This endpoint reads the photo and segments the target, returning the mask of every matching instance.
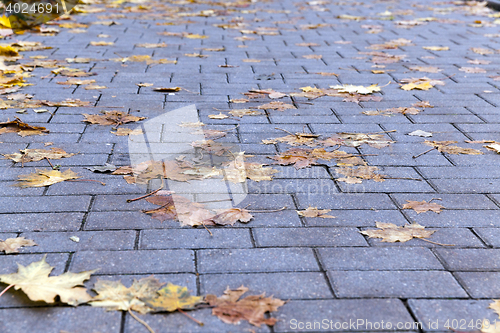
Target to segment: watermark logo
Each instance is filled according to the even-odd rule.
[[[67,14],[78,4],[79,0],[2,0],[3,6],[3,17],[7,16],[10,24],[10,28],[16,32],[23,30],[31,29],[42,24],[55,19],[65,14]],[[2,24],[7,24],[3,20]]]
[[[247,182],[230,182],[225,175],[225,171],[234,172],[234,166],[244,166],[244,158],[239,150],[239,146],[228,143],[216,142],[217,148],[216,152],[200,148],[216,144],[208,138],[203,130],[203,126],[188,126],[200,122],[196,106],[192,105],[170,111],[147,121],[136,128],[140,135],[130,135],[128,141],[128,150],[132,166],[147,165],[161,163],[167,169],[174,162],[180,165],[189,165],[184,174],[191,174],[202,171],[206,178],[184,181],[176,181],[164,176],[170,172],[165,168],[162,178],[166,180],[155,179],[150,188],[158,188],[164,180],[166,189],[196,202],[202,201],[207,208],[214,209],[229,209],[241,203],[248,194]],[[239,171],[246,178],[244,167]],[[139,185],[146,189],[146,185]]]

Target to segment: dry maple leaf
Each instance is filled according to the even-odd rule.
[[[275,164],[286,165],[291,165],[293,164],[296,169],[300,169],[308,167],[312,165],[318,165],[318,159],[328,160],[335,159],[350,159],[354,156],[349,154],[343,151],[336,150],[332,152],[328,152],[322,148],[311,149],[301,148],[292,148],[281,154],[269,158],[276,160]]]
[[[253,116],[262,115],[263,113],[259,111],[255,110],[247,109],[234,109],[228,112],[233,116],[241,118],[244,116]]]
[[[475,53],[483,55],[492,54],[494,54],[494,51],[490,49],[482,48],[475,48],[473,47],[469,49],[471,50]]]
[[[76,179],[81,178],[75,173],[69,169],[63,172],[56,170],[49,169],[41,170],[37,169],[35,173],[32,173],[28,175],[22,175],[18,176],[20,182],[12,186],[24,188],[29,187],[40,187],[47,186],[68,180],[72,179]]]
[[[462,67],[458,69],[460,70],[458,71],[462,71],[466,73],[487,73],[487,72],[484,68],[476,67]]]
[[[21,153],[9,154],[4,154],[3,156],[8,159],[10,159],[17,163],[26,163],[30,162],[39,161],[46,158],[53,159],[59,159],[69,157],[77,155],[73,153],[66,153],[63,149],[59,148],[51,148],[50,150],[42,149],[28,149],[20,150]]]
[[[115,132],[111,131],[111,133],[117,136],[138,135],[143,134],[142,129],[137,129],[133,130],[128,128],[118,128]]]
[[[399,38],[399,39],[389,41],[385,43],[381,44],[374,44],[365,48],[377,50],[386,49],[396,49],[402,46],[410,46],[414,45],[411,41],[403,38]]]
[[[105,125],[118,125],[126,123],[136,122],[147,118],[145,117],[139,117],[128,114],[118,111],[105,111],[103,115],[93,114],[83,114],[85,118],[83,121],[88,122],[92,124]]]
[[[272,326],[278,321],[274,318],[264,318],[265,312],[273,312],[277,311],[279,307],[286,303],[282,300],[271,297],[265,297],[266,294],[250,296],[240,299],[241,296],[248,291],[248,288],[242,286],[235,290],[226,289],[223,296],[219,297],[212,295],[206,295],[205,300],[213,307],[212,314],[218,317],[224,322],[230,324],[239,324],[241,320],[246,320],[251,324],[259,327],[263,324]]]
[[[443,85],[445,84],[442,80],[432,79],[425,77],[421,78],[417,78],[403,79],[400,81],[407,84],[402,85],[400,89],[407,90],[411,90],[415,89],[422,90],[428,90],[435,86],[436,85]]]
[[[358,166],[357,168],[351,167],[342,167],[336,170],[336,172],[345,176],[341,178],[337,178],[337,180],[351,184],[357,184],[362,183],[363,179],[369,180],[369,179],[373,180],[377,182],[382,182],[386,180],[383,178],[387,176],[383,175],[374,173],[379,169],[375,166],[364,166]]]
[[[439,67],[429,66],[412,66],[408,68],[410,69],[410,70],[423,72],[432,73],[437,73],[443,70],[438,68]]]
[[[356,94],[351,94],[345,98],[344,97],[343,102],[354,102],[358,104],[358,106],[360,102],[371,101],[379,102],[380,101],[383,99],[381,96],[370,96],[357,94],[355,93]]]
[[[31,246],[35,246],[37,245],[34,241],[29,239],[25,239],[24,237],[19,237],[15,238],[11,238],[7,239],[4,241],[0,241],[0,251],[4,251],[6,255],[7,254],[14,253],[19,253],[18,249],[22,247]]]
[[[196,305],[203,302],[203,297],[197,296],[191,296],[187,288],[169,283],[166,286],[156,292],[158,294],[153,298],[141,298],[147,305],[153,309],[158,312],[163,311],[172,312],[181,309],[185,310],[189,309],[193,309]]]
[[[289,135],[282,137],[271,139],[266,139],[262,140],[262,144],[274,144],[280,142],[284,142],[290,145],[295,146],[305,145],[310,147],[317,146],[315,140],[319,135],[308,133],[296,133],[293,135]]]
[[[446,208],[445,207],[436,203],[428,202],[427,203],[424,199],[423,201],[419,201],[405,200],[409,203],[403,205],[403,209],[413,209],[418,214],[429,211],[432,211],[436,213],[440,213],[442,208]]]
[[[477,155],[484,154],[484,153],[478,150],[470,148],[464,148],[456,146],[451,146],[452,143],[457,143],[457,141],[429,141],[425,140],[424,144],[435,148],[440,152],[452,154],[458,154]]]
[[[214,223],[221,225],[234,225],[234,223],[238,221],[244,223],[248,223],[253,217],[248,210],[240,208],[230,208],[226,209],[215,209],[217,214],[212,219]]]
[[[329,209],[319,210],[315,207],[309,206],[306,210],[298,211],[297,212],[299,216],[308,217],[315,218],[313,217],[328,218],[335,218],[335,217],[331,215],[327,215],[331,210]]]
[[[449,50],[449,47],[445,46],[446,47],[438,46],[425,46],[421,48],[432,51],[445,51]]]
[[[197,149],[200,149],[208,153],[213,154],[217,156],[221,156],[228,152],[228,150],[229,152],[231,147],[218,142],[216,142],[212,140],[203,140],[199,141],[195,141],[191,143],[191,146]]]
[[[208,115],[208,118],[211,119],[226,119],[230,117],[224,114],[220,113],[217,115]]]
[[[138,280],[134,279],[131,287],[127,288],[119,281],[109,281],[97,279],[93,289],[98,295],[94,297],[89,304],[95,307],[103,307],[109,310],[124,311],[134,310],[142,314],[149,313],[152,309],[147,306],[141,299],[146,298],[153,298],[157,295],[156,293],[163,284],[152,276]]]
[[[14,289],[18,290],[20,289],[33,301],[43,301],[47,303],[54,303],[56,295],[60,297],[61,302],[76,306],[91,300],[91,296],[87,294],[86,288],[76,286],[82,285],[84,280],[88,280],[90,276],[95,270],[76,273],[67,272],[57,276],[48,276],[53,269],[45,260],[46,256],[45,254],[41,261],[32,263],[25,267],[18,264],[18,273],[6,274],[0,275],[0,281],[10,285],[14,285]]]
[[[225,164],[223,171],[225,179],[234,183],[238,183],[245,182],[247,178],[257,182],[265,180],[272,180],[272,175],[280,171],[270,168],[263,168],[264,164],[248,162],[244,161],[246,157],[243,152],[237,154],[234,160]]]
[[[269,103],[261,105],[256,108],[261,109],[269,109],[281,111],[285,111],[287,109],[296,109],[296,107],[291,104],[287,104],[282,102],[276,101],[274,101]]]
[[[338,133],[322,141],[319,141],[319,143],[327,147],[332,146],[342,145],[352,147],[358,147],[363,144],[367,144],[372,147],[380,149],[381,148],[389,146],[393,141],[386,140],[382,140],[385,136],[378,134],[352,133],[342,132],[344,133]]]
[[[9,133],[18,133],[18,135],[23,136],[36,135],[40,135],[50,132],[44,127],[32,126],[27,124],[23,122],[18,118],[16,116],[16,119],[12,121],[0,122],[0,134]]]
[[[182,196],[174,194],[164,195],[160,191],[156,195],[146,198],[147,201],[160,206],[159,208],[142,212],[147,214],[151,214],[153,218],[163,221],[171,219],[176,219],[181,222],[181,226],[213,225],[214,223],[211,219],[216,215],[208,210],[200,203],[192,202],[188,199]]]
[[[376,222],[376,226],[380,230],[372,229],[359,232],[371,238],[382,238],[381,242],[405,242],[410,240],[414,238],[419,238],[421,239],[430,237],[435,231],[431,231],[425,230],[425,227],[415,223],[401,227],[391,223]]]

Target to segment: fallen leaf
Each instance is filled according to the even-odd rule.
[[[422,110],[412,107],[400,107],[396,108],[391,108],[383,110],[371,111],[364,111],[361,113],[371,116],[383,115],[384,116],[390,116],[396,114],[406,114],[415,115],[422,111]]]
[[[236,155],[236,158],[231,162],[225,164],[224,173],[224,179],[225,179],[234,183],[238,183],[245,182],[247,178],[257,182],[265,180],[272,180],[272,175],[279,171],[272,168],[263,168],[264,164],[255,163],[249,162],[244,161],[244,156],[243,158],[241,152],[240,155]]]
[[[296,107],[291,104],[287,104],[282,102],[276,101],[274,101],[269,103],[261,105],[256,108],[261,109],[269,109],[281,111],[285,111],[287,109],[296,109]]]
[[[362,180],[373,180],[377,182],[382,182],[386,180],[383,178],[387,176],[374,173],[379,169],[375,166],[369,166],[363,165],[355,168],[353,167],[342,167],[337,169],[336,172],[345,176],[345,177],[336,178],[337,180],[351,184],[358,184],[362,183]]]
[[[155,88],[151,89],[154,91],[161,92],[177,92],[183,89],[179,87],[157,87],[159,88]]]
[[[342,145],[352,147],[358,147],[363,144],[367,144],[372,147],[380,149],[381,148],[389,146],[393,141],[388,140],[384,140],[384,136],[380,134],[351,133],[344,133],[338,133],[322,141],[319,141],[319,143],[327,147],[332,146]]]
[[[114,42],[98,41],[99,42],[93,41],[92,42],[91,40],[90,45],[95,46],[107,46],[114,45]]]
[[[470,148],[464,148],[456,146],[451,146],[452,143],[457,143],[457,141],[427,141],[427,140],[423,143],[429,146],[434,147],[440,152],[452,154],[460,154],[477,155],[484,154],[484,153],[478,150]]]
[[[331,215],[326,215],[331,211],[330,209],[318,210],[317,207],[313,207],[309,206],[306,210],[298,211],[297,212],[299,216],[308,217],[315,218],[313,217],[328,218],[335,218],[335,217]]]
[[[123,127],[119,128],[114,132],[112,130],[111,133],[118,136],[137,135],[143,134],[142,129],[137,129],[133,130],[128,128],[121,128]]]
[[[445,51],[449,50],[449,47],[445,46],[447,47],[437,46],[426,46],[422,48],[427,50],[434,51]]]
[[[103,111],[103,115],[93,114],[82,114],[86,118],[82,121],[87,122],[92,124],[105,125],[119,125],[132,122],[136,122],[147,118],[145,117],[139,117],[128,114],[118,111]]]
[[[410,240],[414,238],[419,238],[421,239],[430,237],[435,231],[429,231],[424,229],[426,228],[416,223],[408,224],[401,227],[391,223],[376,222],[376,226],[379,230],[374,229],[362,231],[359,232],[371,238],[382,238],[381,242],[405,242]]]
[[[175,311],[179,309],[187,310],[192,309],[198,304],[203,302],[203,297],[197,296],[191,296],[187,288],[169,283],[166,286],[156,292],[158,294],[151,298],[140,298],[145,304],[157,312],[164,311],[171,312]]]
[[[487,145],[483,146],[486,147],[488,149],[492,150],[499,154],[500,154],[500,143],[494,142],[496,143],[494,143]]]
[[[246,109],[234,109],[228,112],[233,116],[241,118],[244,116],[253,116],[262,115],[263,113],[256,110]]]
[[[330,86],[331,88],[336,89],[340,92],[355,93],[361,94],[363,95],[381,91],[381,88],[376,84],[374,84],[367,87],[363,86],[347,85],[342,85]]]
[[[155,85],[152,83],[137,83],[136,85],[140,87],[149,87]]]
[[[230,117],[224,114],[220,113],[217,115],[208,115],[208,118],[213,119],[225,119]]]
[[[40,149],[28,149],[20,150],[21,153],[7,154],[3,154],[4,158],[10,159],[17,163],[23,163],[34,162],[39,161],[46,158],[53,159],[59,159],[69,157],[77,155],[73,153],[66,153],[63,149],[59,148],[51,148],[50,150]]]
[[[412,66],[408,68],[410,69],[410,70],[423,72],[432,73],[437,73],[443,70],[438,68],[439,67],[429,66]]]
[[[120,281],[110,281],[98,279],[93,289],[98,295],[94,297],[89,304],[95,307],[103,307],[108,310],[125,311],[133,310],[143,314],[150,312],[152,309],[144,303],[141,299],[153,298],[157,296],[157,292],[163,284],[152,276],[137,280],[135,278],[130,288],[125,287]]]
[[[313,54],[309,55],[304,55],[301,57],[308,59],[322,59],[323,56],[322,55],[318,55]]]
[[[428,137],[432,137],[433,134],[429,132],[426,132],[422,130],[416,130],[407,134],[408,135],[413,136]]]
[[[240,299],[241,296],[248,291],[248,288],[242,286],[235,290],[226,289],[223,296],[219,297],[212,295],[206,295],[205,300],[213,307],[212,314],[218,317],[224,322],[230,324],[239,324],[243,320],[247,320],[251,324],[259,327],[263,324],[273,326],[277,320],[276,318],[264,318],[265,312],[273,312],[277,311],[279,307],[286,303],[282,300],[271,297],[265,297],[265,294],[260,295],[250,296]]]
[[[9,238],[4,241],[0,241],[0,251],[4,251],[6,255],[7,254],[14,253],[19,253],[18,249],[22,247],[31,246],[35,246],[37,245],[34,241],[29,239],[25,239],[24,237],[18,237],[16,238]]]
[[[40,187],[47,186],[68,180],[72,179],[76,179],[81,178],[75,173],[69,169],[63,172],[56,170],[48,169],[43,170],[36,170],[36,172],[28,175],[22,175],[18,176],[20,182],[12,186],[24,188],[29,187]]]
[[[244,223],[248,223],[253,217],[248,210],[240,208],[229,208],[227,209],[215,209],[216,215],[212,219],[213,222],[220,225],[234,225],[238,221]]]
[[[33,262],[25,267],[18,263],[18,273],[4,274],[0,275],[0,282],[10,285],[13,284],[15,290],[21,289],[33,301],[43,301],[47,303],[55,303],[55,296],[59,296],[61,302],[76,306],[83,303],[86,303],[91,300],[91,296],[87,294],[86,288],[76,286],[83,285],[83,281],[89,279],[91,274],[95,272],[95,270],[78,273],[67,272],[57,276],[48,276],[53,268],[45,261],[46,255],[39,262]]]
[[[479,67],[462,67],[458,69],[460,70],[458,71],[462,71],[468,73],[486,73],[488,72],[484,69]]]
[[[409,203],[403,205],[403,209],[413,209],[418,214],[429,211],[432,211],[436,213],[440,213],[442,208],[446,208],[443,206],[435,203],[423,201],[419,201],[405,200]]]
[[[491,63],[491,61],[485,60],[476,59],[472,60],[468,60],[468,63],[476,65],[486,65]]]
[[[262,144],[274,144],[280,142],[284,142],[293,146],[307,145],[308,146],[317,146],[316,139],[319,135],[308,133],[295,133],[295,135],[289,135],[282,137],[271,139],[267,139],[262,140]]]
[[[469,49],[471,50],[475,53],[483,55],[492,54],[494,54],[494,51],[490,49],[484,48],[475,48],[473,47]]]

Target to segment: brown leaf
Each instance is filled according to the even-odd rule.
[[[424,141],[424,143],[429,146],[434,147],[440,152],[452,154],[460,154],[477,155],[484,154],[484,153],[478,150],[470,148],[464,148],[456,146],[451,146],[452,143],[457,143],[457,141],[427,141],[428,140]]]
[[[372,229],[363,231],[359,231],[359,232],[372,238],[382,238],[381,242],[405,242],[410,240],[414,238],[421,238],[421,239],[430,237],[435,231],[429,231],[424,229],[426,228],[416,223],[409,224],[402,227],[396,226],[395,224],[389,223],[376,222],[376,226],[380,230]]]
[[[287,109],[296,109],[296,107],[291,104],[287,104],[282,102],[274,101],[269,103],[261,105],[256,108],[261,109],[269,109],[281,111],[285,111]]]
[[[344,133],[338,133],[322,141],[319,141],[319,143],[327,147],[332,146],[342,145],[352,147],[358,147],[363,144],[367,144],[370,146],[378,149],[389,146],[394,141],[383,140],[384,136],[379,134],[350,133]]]
[[[428,202],[427,203],[424,199],[423,201],[419,201],[405,200],[409,203],[403,205],[403,209],[413,209],[418,214],[429,211],[432,211],[436,213],[440,213],[442,208],[446,208],[445,207],[436,203]]]
[[[383,175],[374,173],[379,169],[375,166],[358,166],[357,168],[351,167],[342,167],[336,170],[336,172],[345,176],[336,180],[352,184],[357,184],[362,183],[362,179],[369,180],[373,180],[377,182],[382,182],[386,180],[383,178],[387,176]]]
[[[245,160],[246,157],[243,151],[235,156],[234,160],[225,164],[224,173],[225,179],[234,183],[238,183],[245,182],[247,178],[257,182],[265,180],[272,180],[272,175],[278,172],[277,170],[270,168],[264,168],[263,164],[247,162]]]
[[[20,150],[21,153],[9,154],[4,154],[5,157],[12,160],[17,163],[26,163],[30,162],[39,161],[46,158],[53,159],[59,159],[74,156],[74,153],[66,153],[63,149],[59,148],[51,148],[50,150],[42,149],[28,149]]]
[[[103,111],[104,115],[92,114],[83,114],[85,118],[84,122],[88,122],[92,124],[105,125],[118,125],[132,122],[136,122],[147,118],[145,117],[139,117],[130,115],[123,112],[117,111]]]
[[[238,221],[244,223],[248,223],[253,217],[248,210],[240,208],[230,208],[226,209],[215,209],[217,214],[212,219],[213,222],[220,225],[234,225],[234,223]]]
[[[484,68],[476,67],[462,67],[458,70],[468,73],[487,73],[487,72]]]
[[[298,211],[297,212],[299,216],[308,217],[315,218],[313,217],[328,218],[335,218],[335,217],[331,215],[327,215],[331,210],[329,209],[319,210],[315,207],[309,206],[306,210]]]
[[[408,68],[410,69],[410,70],[423,72],[432,73],[437,73],[443,70],[438,68],[439,67],[429,66],[413,66]]]
[[[177,92],[183,89],[179,87],[157,87],[159,88],[155,88],[151,89],[154,91],[161,92]]]
[[[206,295],[205,300],[213,307],[212,314],[217,316],[224,322],[230,324],[239,324],[241,320],[247,320],[251,324],[259,327],[263,324],[272,326],[278,321],[274,318],[265,318],[264,316],[266,312],[273,312],[277,311],[279,307],[286,303],[282,300],[271,297],[265,297],[265,294],[252,296],[248,296],[242,299],[239,298],[248,291],[248,288],[242,286],[235,290],[226,289],[223,296],[219,297],[212,295]]]
[[[259,111],[255,110],[247,109],[234,109],[228,112],[233,116],[241,118],[244,116],[248,115],[249,116],[253,116],[262,115],[263,113]]]
[[[0,134],[9,133],[17,133],[21,136],[38,135],[42,135],[49,132],[45,127],[32,126],[27,124],[23,122],[18,118],[16,117],[15,121],[0,122]]]
[[[6,255],[7,254],[14,253],[19,253],[18,249],[22,247],[31,246],[35,246],[37,245],[34,241],[29,239],[25,239],[24,237],[19,237],[15,238],[11,238],[7,239],[4,241],[0,241],[0,251],[4,251]]]
[[[310,147],[317,146],[316,139],[319,135],[307,133],[295,133],[295,135],[289,135],[282,137],[271,139],[266,139],[262,140],[262,144],[274,144],[280,142],[284,142],[290,145],[295,146],[305,145]]]

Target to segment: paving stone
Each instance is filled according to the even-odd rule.
[[[57,331],[78,332],[103,332],[116,333],[120,332],[121,319],[121,315],[118,311],[108,312],[102,309],[84,306],[79,308],[61,307],[52,307],[34,308],[29,310],[29,315],[26,315],[26,309],[4,309],[0,310],[3,318],[9,318],[8,322],[3,320],[0,324],[1,331],[6,333],[41,332],[46,332],[49,326]],[[92,318],[92,320],[87,319]]]
[[[306,228],[255,228],[253,232],[257,246],[262,247],[304,246],[367,246],[366,242],[356,228],[334,227],[336,228],[323,227],[315,228],[310,227]]]
[[[310,206],[314,207],[319,206],[330,209],[394,209],[396,208],[388,196],[384,194],[366,193],[342,193],[330,195],[314,194],[302,194],[300,193],[296,196],[298,200],[300,209],[306,209]]]
[[[145,229],[166,228],[179,227],[179,222],[170,221],[160,222],[159,220],[151,218],[152,217],[139,211],[127,212],[119,211],[117,212],[91,212],[88,216],[84,228],[86,230],[102,230]]]
[[[79,231],[77,232],[30,232],[22,233],[21,236],[28,239],[32,239],[37,243],[37,247],[28,247],[20,249],[20,253],[30,253],[65,252],[110,250],[133,250],[136,236],[136,231],[103,231],[93,232]],[[69,238],[75,236],[80,240],[77,243]]]
[[[160,273],[181,272],[185,273],[194,272],[194,255],[192,251],[184,250],[153,250],[151,251],[82,251],[75,253],[70,266],[70,271],[79,271],[95,269],[99,268],[99,274],[149,274]]]
[[[339,297],[388,297],[411,298],[454,298],[467,297],[466,293],[449,272],[439,271],[400,271],[393,270],[389,271],[328,271],[328,275],[334,289],[335,294]]]
[[[360,248],[352,247],[346,248],[341,247],[337,248],[321,248],[318,250],[320,258],[324,268],[328,270],[369,270],[440,270],[444,269],[440,263],[430,250],[419,247],[415,248]]]
[[[456,227],[460,228],[469,227],[495,227],[496,225],[495,221],[497,221],[500,215],[497,210],[453,210],[449,209],[447,210],[443,210],[438,215],[432,212],[428,212],[419,214],[409,210],[404,212],[411,220],[427,227]]]
[[[333,298],[324,274],[319,272],[291,272],[287,273],[266,273],[244,274],[211,274],[201,275],[201,294],[210,294],[221,295],[227,287],[235,289],[242,285],[250,289],[243,297],[247,295],[259,295],[266,291],[266,295],[272,295],[277,298],[284,299],[316,299]],[[228,281],[232,282],[228,285]]]
[[[369,330],[374,330],[375,323],[381,325],[382,319],[386,324],[391,323],[392,330],[398,322],[405,323],[410,323],[414,321],[401,301],[397,299],[336,299],[334,300],[292,300],[283,306],[278,313],[276,317],[278,321],[275,327],[275,332],[296,332],[300,330],[331,331],[339,330],[365,332]]]
[[[54,196],[50,197],[8,197],[2,198],[0,205],[0,210],[4,213],[9,213],[46,212],[79,212],[86,211],[90,203],[90,196]]]
[[[488,245],[492,247],[500,247],[500,229],[498,228],[473,228],[474,232]]]
[[[0,214],[0,230],[3,232],[17,232],[40,231],[75,231],[79,229],[82,223],[84,217],[84,213],[47,213],[25,214]]]
[[[317,262],[311,249],[293,248],[269,248],[265,249],[242,249],[200,250],[197,257],[198,263],[198,269],[200,273],[234,273],[257,272],[314,271],[319,271]]]
[[[443,210],[454,209],[479,209],[483,210],[488,209],[499,209],[489,198],[484,195],[466,194],[444,194],[440,193],[438,196],[440,200],[432,201],[435,203],[444,206]],[[418,201],[424,200],[428,202],[434,198],[434,196],[430,194],[393,194],[392,196],[399,204],[402,208],[407,202],[407,200]]]
[[[141,232],[139,244],[139,249],[175,249],[179,248],[190,249],[217,248],[249,248],[253,247],[249,230],[244,228],[239,229],[211,228],[213,235],[209,234],[205,229],[180,229],[158,230],[145,230]]]
[[[435,252],[441,259],[444,263],[446,268],[452,271],[499,271],[499,265],[496,258],[500,256],[499,250],[495,249],[436,249]]]
[[[447,325],[457,330],[466,329],[479,330],[483,319],[487,319],[494,325],[495,320],[498,320],[498,316],[492,311],[487,310],[491,301],[487,300],[447,299],[410,299],[408,302],[409,307],[415,315],[418,321],[422,323],[423,327],[426,332],[449,331],[445,326]],[[472,320],[473,325],[468,327]]]

